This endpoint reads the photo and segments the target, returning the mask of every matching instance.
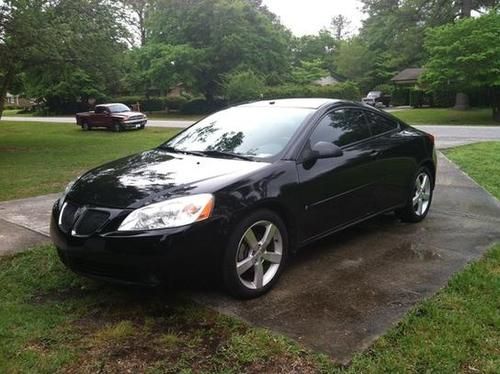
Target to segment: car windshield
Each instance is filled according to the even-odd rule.
[[[202,120],[161,146],[173,151],[188,152],[194,152],[200,154],[216,156],[242,156],[250,158],[266,158],[274,156],[282,151],[300,125],[313,110],[304,108],[262,107],[253,107],[249,106],[228,109],[214,114]]]
[[[123,104],[116,104],[108,106],[108,110],[109,109],[111,113],[117,113],[126,112],[130,111],[130,108]]]
[[[370,98],[376,98],[381,96],[381,92],[379,91],[372,91],[368,93],[367,97]]]

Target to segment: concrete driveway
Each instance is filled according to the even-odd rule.
[[[195,300],[221,312],[292,337],[306,346],[329,354],[336,362],[347,363],[353,354],[367,348],[375,339],[400,320],[410,308],[445,285],[452,274],[462,269],[467,263],[480,257],[493,242],[500,241],[500,203],[481,188],[440,154],[437,184],[433,205],[427,219],[419,224],[403,224],[390,215],[377,218],[326,239],[303,250],[291,260],[290,265],[275,289],[264,297],[249,301],[232,300],[218,291],[198,292],[192,295]],[[16,250],[5,247],[20,239],[17,249],[27,249],[26,243],[47,242],[48,222],[51,206],[58,195],[49,195],[27,199],[0,203],[0,236],[8,239],[0,241],[0,254]]]
[[[260,299],[248,301],[235,301],[220,293],[199,293],[194,299],[221,312],[245,320],[254,325],[265,327],[293,338],[310,348],[324,352],[340,363],[348,363],[354,354],[367,348],[381,335],[401,319],[410,308],[423,299],[433,294],[445,285],[452,274],[462,269],[467,263],[480,257],[493,242],[500,241],[500,203],[440,155],[439,160],[439,172],[433,205],[427,219],[419,224],[402,224],[393,215],[382,216],[338,234],[302,250],[292,261],[275,289]]]

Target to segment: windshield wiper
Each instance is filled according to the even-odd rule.
[[[207,150],[200,152],[207,156],[220,156],[229,158],[238,159],[249,161],[253,161],[253,158],[235,153],[223,151],[215,150]]]
[[[177,149],[173,147],[169,146],[160,146],[161,149],[169,152],[176,153],[184,154],[193,155],[204,157],[208,157],[207,156],[204,152],[196,151],[190,151]]]

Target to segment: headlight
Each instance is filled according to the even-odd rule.
[[[186,225],[209,218],[212,212],[214,205],[214,197],[210,194],[201,194],[185,197],[177,198],[154,204],[135,210],[128,215],[119,227],[118,231],[136,231],[178,227]]]
[[[71,189],[78,180],[81,177],[77,177],[77,178],[70,182],[68,184],[65,188],[64,192],[60,196],[58,201],[59,209],[61,208],[63,203],[65,199],[67,194],[69,193]]]

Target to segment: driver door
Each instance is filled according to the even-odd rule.
[[[304,150],[320,141],[332,142],[343,149],[343,154],[338,157],[315,160],[312,164],[302,162],[298,162],[297,167],[299,179],[299,194],[303,200],[304,214],[302,218],[302,224],[305,240],[320,236],[343,226],[361,219],[375,212],[376,206],[374,195],[375,189],[375,178],[373,168],[376,157],[370,146],[370,131],[362,110],[355,108],[336,109],[322,118],[306,143]]]
[[[93,124],[98,126],[102,126],[107,125],[108,121],[109,115],[108,109],[104,107],[96,107],[93,118]]]

